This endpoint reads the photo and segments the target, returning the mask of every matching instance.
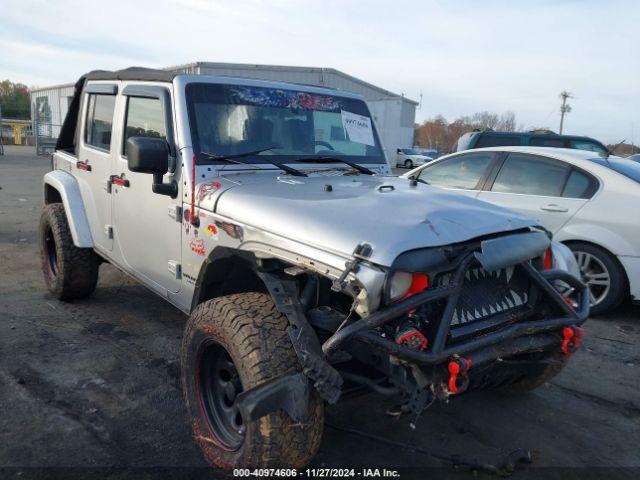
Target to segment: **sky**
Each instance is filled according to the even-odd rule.
[[[611,144],[623,140],[640,142],[640,0],[457,0],[453,1],[304,0],[160,0],[152,1],[0,0],[0,78],[39,87],[75,81],[81,74],[94,69],[117,69],[132,66],[162,67],[200,61],[327,67],[335,68],[386,89],[422,101],[416,115],[417,123],[440,114],[449,120],[483,110],[500,113],[511,110],[522,127],[549,127],[557,132],[559,124],[559,93],[566,89],[574,95],[563,133],[589,135]]]

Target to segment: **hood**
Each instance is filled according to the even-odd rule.
[[[504,208],[420,183],[413,187],[405,178],[358,175],[352,176],[279,177],[265,173],[256,175],[237,175],[234,181],[226,181],[216,196],[203,200],[201,207],[250,226],[348,257],[358,244],[365,242],[373,247],[371,261],[388,267],[400,253],[419,248],[441,246],[465,241],[484,235],[538,225],[534,221]]]

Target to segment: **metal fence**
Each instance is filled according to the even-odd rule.
[[[36,153],[38,155],[47,155],[53,153],[61,129],[61,125],[45,121],[39,120],[37,116],[36,116],[33,123],[33,134],[35,139]]]

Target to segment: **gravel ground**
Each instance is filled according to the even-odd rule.
[[[79,467],[75,472],[127,471],[132,468],[181,468],[201,469],[205,464],[187,426],[179,382],[179,344],[186,316],[109,265],[102,265],[98,288],[91,298],[69,304],[56,301],[46,291],[41,275],[36,237],[40,209],[42,176],[49,168],[49,157],[35,157],[29,148],[7,147],[0,163],[0,477],[46,476],[55,467]],[[403,442],[426,449],[469,456],[489,463],[517,448],[531,448],[535,462],[520,475],[567,477],[568,472],[633,478],[640,474],[640,308],[627,305],[608,316],[589,320],[583,345],[566,369],[549,384],[528,395],[509,399],[490,392],[472,393],[446,403],[433,405],[411,428],[409,420],[386,417],[387,400],[371,395],[355,397],[327,409],[327,423],[323,445],[313,464],[317,467],[442,467],[441,460],[389,442]],[[374,438],[336,428],[347,427],[383,438]],[[439,470],[440,476],[460,475],[447,468]],[[584,467],[563,470],[559,467]]]

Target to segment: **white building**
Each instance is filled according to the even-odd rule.
[[[60,128],[67,114],[68,108],[74,93],[74,83],[59,85],[35,89],[31,91],[31,115],[33,130],[34,134],[45,137],[58,137]]]
[[[271,80],[334,88],[359,93],[366,99],[385,149],[386,155],[390,164],[395,165],[396,148],[413,146],[415,115],[417,102],[331,68],[325,68],[222,63],[195,62],[188,64],[170,67],[165,69],[183,73],[213,75],[221,75]],[[44,119],[49,119],[49,123],[53,124],[52,131],[53,136],[57,136],[58,129],[55,125],[61,125],[67,110],[70,98],[73,94],[73,83],[59,86],[34,90],[31,95],[33,119],[39,118],[42,125]],[[38,127],[41,135],[46,135],[42,128]]]

